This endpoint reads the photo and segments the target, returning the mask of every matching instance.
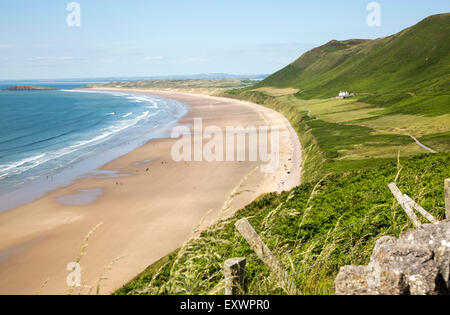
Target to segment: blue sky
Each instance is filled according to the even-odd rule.
[[[446,0],[379,0],[381,10],[381,27],[369,27],[366,22],[368,0],[315,0],[107,0],[77,0],[81,7],[81,27],[69,27],[66,22],[68,0],[22,0],[4,1],[0,1],[0,79],[69,78],[121,76],[179,75],[207,73],[258,74],[271,73],[290,63],[306,51],[333,39],[364,38],[377,38],[395,33],[418,22],[429,15],[450,11],[450,1]]]

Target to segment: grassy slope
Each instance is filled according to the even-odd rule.
[[[336,104],[336,100],[317,100],[305,101],[299,100],[295,97],[273,97],[258,91],[230,91],[225,94],[230,97],[251,101],[274,109],[284,114],[298,132],[304,151],[303,157],[304,161],[303,176],[304,181],[310,181],[330,172],[344,172],[364,168],[374,167],[396,159],[399,151],[404,156],[411,156],[427,152],[421,148],[406,134],[380,132],[374,127],[361,126],[353,123],[339,122],[316,112],[334,113],[332,104]],[[345,119],[353,116],[357,110],[344,112]],[[341,107],[346,101],[337,101],[337,106]],[[435,140],[446,142],[442,137]]]
[[[249,294],[280,294],[285,293],[271,277],[266,267],[259,261],[243,239],[235,231],[234,224],[239,218],[247,217],[263,239],[273,251],[295,281],[303,294],[333,294],[333,280],[341,266],[349,264],[363,264],[367,263],[376,240],[383,235],[397,235],[412,227],[404,213],[394,201],[387,184],[395,180],[398,170],[397,163],[391,162],[373,169],[331,175],[302,185],[281,195],[269,194],[254,202],[239,212],[235,217],[214,226],[173,254],[150,267],[135,279],[117,292],[119,294],[223,294],[223,283],[222,266],[226,259],[236,257],[248,257]],[[450,153],[421,156],[401,161],[401,172],[397,182],[400,188],[433,214],[440,218],[444,217],[444,180],[450,173]]]
[[[268,86],[297,88],[301,90],[300,95],[305,98],[320,98],[336,96],[339,90],[348,90],[359,93],[405,93],[412,92],[418,95],[448,95],[450,80],[449,66],[450,62],[450,41],[448,40],[450,32],[450,13],[429,17],[412,27],[392,36],[371,41],[361,40],[353,40],[340,42],[334,41],[304,54],[299,59],[260,83],[259,87]]]
[[[284,293],[262,263],[258,261],[243,239],[236,232],[233,225],[240,218],[247,217],[293,278],[303,294],[333,294],[333,280],[342,265],[367,263],[376,240],[383,235],[397,235],[412,226],[386,186],[396,179],[400,188],[428,210],[441,219],[444,215],[443,182],[450,174],[449,88],[448,24],[449,14],[426,19],[414,27],[391,37],[374,41],[356,40],[330,43],[306,54],[293,64],[254,87],[226,92],[225,96],[252,101],[277,110],[287,117],[298,133],[304,148],[304,184],[281,195],[269,194],[247,206],[234,217],[209,229],[174,253],[149,268],[120,290],[117,294],[223,294],[222,268],[224,260],[234,257],[248,257],[249,294],[273,294]],[[367,93],[354,99],[339,101],[329,98],[342,89]],[[411,140],[410,134],[441,153],[436,155],[428,154]],[[398,162],[397,155],[400,150],[402,158]]]

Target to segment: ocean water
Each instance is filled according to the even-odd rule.
[[[72,90],[85,84],[53,84],[41,84],[59,89],[52,91],[0,91],[0,211],[7,210],[32,200],[55,188],[68,184],[75,179],[136,148],[153,138],[169,136],[171,126],[176,125],[179,119],[187,113],[187,106],[176,101],[146,95],[123,93],[90,92]],[[0,84],[0,89],[19,84]]]

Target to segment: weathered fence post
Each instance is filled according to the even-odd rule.
[[[411,208],[416,210],[421,214],[429,221],[432,223],[436,223],[435,224],[439,222],[434,216],[429,213],[408,196],[409,195],[404,194],[403,196],[405,200],[410,206]]]
[[[290,294],[297,294],[298,290],[294,282],[289,279],[289,276],[286,272],[273,254],[262,240],[261,238],[256,232],[247,219],[242,219],[235,224],[235,226],[238,231],[246,240],[252,249],[257,255],[266,265],[273,274],[277,277],[281,284],[286,290]]]
[[[416,228],[420,228],[421,227],[421,223],[418,218],[413,209],[408,202],[406,202],[402,193],[399,189],[395,183],[392,183],[388,185],[392,193],[406,213]]]
[[[235,295],[244,294],[246,291],[246,258],[234,258],[226,261],[224,265],[225,289],[225,295]]]
[[[450,220],[450,179],[446,179],[445,182],[445,200],[446,218],[448,220]]]

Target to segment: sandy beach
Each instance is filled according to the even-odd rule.
[[[67,293],[66,279],[70,272],[65,269],[68,263],[75,261],[86,235],[96,226],[101,223],[89,240],[85,255],[81,258],[83,294],[95,293],[99,277],[107,278],[100,283],[100,294],[108,294],[119,288],[137,275],[148,266],[178,248],[197,233],[222,218],[229,216],[264,193],[288,190],[300,184],[301,172],[301,147],[296,134],[285,117],[274,111],[255,104],[230,99],[201,95],[145,90],[119,90],[131,93],[149,94],[176,100],[189,105],[191,111],[179,122],[190,126],[195,118],[203,118],[203,127],[216,126],[224,129],[228,126],[278,126],[280,130],[280,168],[274,173],[263,173],[258,170],[262,162],[175,162],[171,156],[171,149],[177,139],[154,139],[135,150],[103,166],[101,170],[113,170],[124,176],[90,176],[79,179],[69,186],[57,189],[30,203],[0,214],[0,294],[60,294]],[[69,205],[59,202],[61,197],[71,196],[76,199],[77,194],[87,191],[100,192],[93,201],[82,205]],[[91,293],[88,287],[95,287]]]

